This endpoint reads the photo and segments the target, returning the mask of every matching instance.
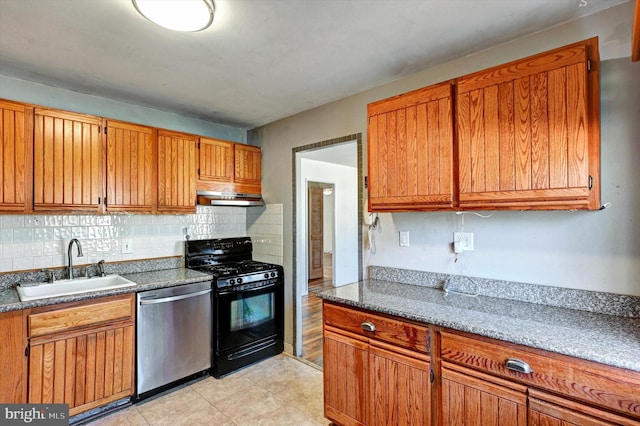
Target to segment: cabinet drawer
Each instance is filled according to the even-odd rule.
[[[127,295],[121,298],[94,302],[89,302],[80,306],[76,306],[31,314],[28,317],[28,337],[34,337],[71,330],[83,327],[91,326],[119,320],[126,320],[133,317],[133,295]]]
[[[326,302],[323,305],[323,318],[326,325],[342,329],[352,333],[370,338],[379,340],[420,352],[425,353],[429,353],[428,334],[428,328],[414,323],[388,318],[384,316],[364,311],[347,308],[330,304]],[[366,328],[376,331],[367,331]]]
[[[461,334],[442,331],[441,336],[441,354],[443,360],[462,365],[497,376],[510,379],[527,385],[614,410],[640,419],[640,373],[604,365],[486,338],[474,338]],[[531,369],[530,373],[518,372],[507,368],[507,362],[511,359],[526,363]]]

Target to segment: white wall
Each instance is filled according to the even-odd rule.
[[[335,215],[335,205],[333,192],[329,195],[323,195],[323,229],[327,230],[331,230],[331,232],[323,232],[323,253],[333,253],[333,240],[334,242],[333,226]],[[355,169],[355,170],[357,174],[357,169]]]
[[[375,236],[377,248],[376,254],[365,253],[363,265],[386,265],[427,271],[464,273],[475,276],[634,295],[640,295],[640,192],[637,187],[640,177],[640,167],[636,164],[640,156],[640,63],[630,63],[630,47],[633,1],[451,62],[425,70],[408,77],[250,131],[248,137],[249,142],[263,147],[263,185],[265,198],[284,205],[285,271],[291,272],[294,254],[288,241],[292,241],[292,148],[362,132],[366,141],[366,107],[368,103],[594,36],[600,36],[602,119],[602,202],[612,202],[612,208],[599,212],[497,212],[490,220],[466,215],[464,230],[474,232],[476,249],[454,265],[450,245],[453,231],[460,229],[462,218],[451,213],[404,213],[380,215],[381,225]],[[398,230],[410,230],[410,248],[398,248]]]
[[[301,232],[307,229],[307,216],[306,212],[307,200],[307,182],[310,181],[334,184],[334,197],[335,203],[334,218],[334,229],[325,229],[324,232],[335,235],[334,269],[333,284],[339,286],[357,281],[358,275],[358,231],[357,198],[352,195],[357,193],[357,172],[356,168],[302,158],[300,162],[301,167],[300,178],[297,186],[299,196],[298,229],[300,253],[298,260],[298,282],[306,284],[307,270],[307,244],[304,238],[308,232]],[[300,285],[300,294],[304,294],[307,285]]]

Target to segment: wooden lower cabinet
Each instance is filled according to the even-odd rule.
[[[323,352],[325,416],[340,425],[367,425],[366,395],[368,364],[368,342],[325,330]]]
[[[527,426],[527,400],[526,387],[478,373],[474,371],[443,362],[442,367],[442,426],[478,425],[487,426]]]
[[[28,403],[69,403],[70,415],[75,415],[120,399],[133,395],[134,373],[134,295],[127,295],[98,299],[92,303],[75,304],[43,312],[37,311],[27,316],[29,336],[28,387]]]
[[[27,385],[26,381],[27,367],[27,358],[25,354],[26,337],[22,310],[0,313],[0,403],[27,403],[26,395]]]
[[[419,426],[431,424],[431,366],[426,343],[421,344],[421,352],[405,347],[415,347],[416,342],[427,342],[427,328],[410,323],[336,305],[330,305],[325,302],[323,312],[324,322],[324,383],[325,417],[339,425],[412,425]],[[417,336],[418,331],[425,336]],[[385,343],[391,340],[395,344]]]

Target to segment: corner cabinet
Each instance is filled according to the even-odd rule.
[[[33,167],[34,176],[33,203],[35,211],[80,211],[97,212],[102,209],[103,167],[103,144],[101,134],[102,119],[98,117],[50,109],[36,108],[34,112],[34,156]]]
[[[324,301],[323,305],[324,341],[323,345],[325,417],[341,425],[431,425],[431,367],[428,340],[429,330],[424,326],[334,304]]]
[[[134,294],[98,298],[90,302],[75,302],[62,305],[31,309],[26,311],[28,344],[28,403],[40,404],[55,403],[68,403],[72,416],[133,395],[134,373],[134,337],[135,323]]]
[[[163,130],[158,130],[158,204],[157,208],[159,213],[196,213],[196,186],[197,168],[196,161],[198,136]]]
[[[33,108],[22,104],[0,100],[0,213],[22,213],[31,211],[32,193],[31,189],[32,181],[32,160]]]
[[[599,159],[599,63],[597,38],[595,38],[460,78],[456,84],[456,131],[458,136],[459,204],[462,209],[594,209],[600,208]]]
[[[453,208],[453,132],[452,93],[453,87],[451,83],[443,83],[390,98],[368,105],[368,175],[369,211],[378,211],[436,210]]]

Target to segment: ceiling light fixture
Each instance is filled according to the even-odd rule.
[[[147,19],[159,25],[169,29],[177,31],[192,32],[203,30],[210,26],[213,20],[214,12],[214,5],[213,0],[132,0],[133,5],[139,13]]]

